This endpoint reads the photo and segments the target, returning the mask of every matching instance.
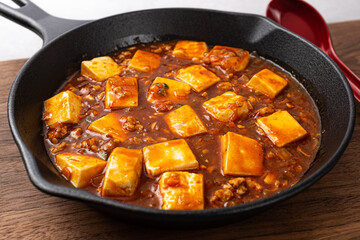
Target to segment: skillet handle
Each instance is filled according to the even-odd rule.
[[[51,15],[46,12],[30,1],[28,0],[11,0],[19,6],[19,8],[13,8],[0,2],[0,15],[4,16],[10,20],[19,24],[29,29],[39,35],[43,40],[43,46],[47,45],[50,42],[55,38],[61,35],[66,32],[89,22],[89,21],[74,20],[59,18]]]

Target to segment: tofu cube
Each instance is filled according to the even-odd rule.
[[[119,74],[121,71],[117,63],[111,58],[107,56],[103,56],[105,57],[98,57],[93,59],[89,61],[82,61],[81,66],[81,74],[90,78],[97,81],[101,82],[112,76]]]
[[[186,100],[191,91],[191,86],[185,83],[165,78],[159,77],[157,77],[153,82],[149,89],[148,94],[147,101],[151,103],[154,103],[158,101],[167,100],[174,102],[177,102],[182,100]]]
[[[203,103],[203,107],[214,117],[218,120],[224,122],[235,121],[238,119],[242,119],[247,116],[249,112],[249,108],[247,102],[244,97],[238,95],[233,92],[226,92],[219,96],[213,98]]]
[[[137,50],[130,62],[128,67],[132,69],[134,69],[141,72],[151,72],[159,67],[161,62],[161,57],[158,55],[153,53],[140,50]]]
[[[226,72],[236,72],[244,70],[247,66],[249,62],[250,58],[249,52],[245,50],[239,48],[235,48],[224,46],[220,46],[217,45],[209,52],[208,56],[208,60],[211,64],[213,66],[219,66]]]
[[[119,120],[118,116],[114,113],[110,113],[106,115],[93,122],[88,126],[88,130],[96,132],[102,134],[108,135],[112,137],[121,141],[125,141],[127,138],[129,133],[127,130],[123,129],[122,124]]]
[[[115,109],[125,107],[134,107],[138,106],[138,86],[137,79],[132,77],[125,77],[115,76],[108,79],[106,83],[105,90],[105,109]]]
[[[118,147],[114,149],[109,157],[108,162],[105,173],[101,194],[103,196],[132,196],[135,192],[139,183],[141,174],[142,166],[142,154],[141,150],[133,149],[129,149],[121,147]]]
[[[268,116],[257,119],[257,123],[264,131],[269,139],[278,147],[282,147],[292,142],[299,140],[307,135],[307,131],[293,118],[291,114],[284,110],[280,110]]]
[[[184,139],[178,139],[147,146],[143,148],[143,152],[146,169],[148,176],[155,177],[159,175],[164,172],[171,171],[178,171],[196,169],[199,167],[199,163],[187,143]]]
[[[285,79],[276,74],[270,70],[266,69],[264,69],[254,75],[246,85],[248,87],[254,89],[271,98],[275,98],[285,87],[288,83]]]
[[[200,92],[210,87],[216,83],[220,81],[220,78],[212,72],[208,70],[204,67],[200,65],[195,65],[182,69],[179,70],[177,75],[176,78],[190,85],[196,92]]]
[[[173,55],[179,58],[191,59],[195,57],[201,59],[205,56],[204,55],[208,50],[207,44],[205,42],[187,41],[178,41],[173,51]]]
[[[261,176],[264,170],[263,161],[263,152],[262,145],[255,140],[232,132],[229,132],[221,137],[222,151],[222,166],[223,174],[227,175],[244,176]]]
[[[76,188],[82,188],[88,186],[90,183],[91,179],[102,173],[106,165],[107,161],[94,157],[87,156],[70,153],[63,153],[56,155],[56,163],[58,167],[61,171],[61,174],[66,177],[66,179],[70,181]]]
[[[185,105],[171,112],[164,117],[165,121],[169,127],[172,132],[179,137],[183,137],[183,138],[192,136],[207,132],[206,128],[194,110],[188,105]]]
[[[184,172],[167,172],[161,175],[159,182],[159,189],[162,196],[162,209],[167,210],[199,210],[204,209],[204,198],[203,175],[199,174]]]
[[[74,124],[79,122],[80,118],[80,115],[82,107],[82,101],[81,97],[77,95],[70,91],[63,91],[53,97],[49,99],[44,102],[44,120],[47,126],[49,126],[55,123],[70,123]]]

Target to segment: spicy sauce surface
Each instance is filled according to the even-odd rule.
[[[56,123],[50,126],[44,125],[44,141],[50,157],[56,166],[55,155],[62,153],[73,153],[107,159],[113,149],[119,147],[142,150],[142,148],[153,144],[180,138],[170,131],[164,119],[166,115],[184,105],[188,105],[197,113],[208,132],[184,138],[198,161],[200,168],[188,172],[204,174],[204,196],[205,208],[226,207],[249,202],[270,196],[296,184],[309,168],[315,157],[320,143],[320,118],[315,104],[304,88],[289,74],[273,63],[252,53],[245,70],[229,72],[202,59],[197,58],[189,59],[175,57],[172,53],[176,42],[161,43],[143,44],[118,51],[108,55],[120,66],[121,72],[117,75],[138,78],[138,106],[115,109],[105,109],[104,104],[105,87],[106,81],[99,82],[82,75],[78,71],[67,78],[66,82],[59,92],[69,90],[81,97],[82,105],[81,118],[78,124],[66,124]],[[229,176],[222,174],[221,137],[230,131],[253,139],[262,145],[264,170],[262,176]],[[219,77],[220,81],[205,90],[198,92],[191,90],[188,98],[173,102],[148,103],[147,99],[149,89],[156,76],[180,81],[176,78],[179,70],[193,65],[201,65]],[[270,115],[281,110],[287,110],[307,132],[306,137],[282,147],[277,147],[268,137],[255,121],[259,118]],[[230,91],[245,98],[252,108],[247,117],[239,120],[224,122],[219,121],[203,108],[203,102]],[[160,177],[150,177],[143,166],[139,184],[133,197],[109,197],[109,198],[131,204],[161,209],[162,199],[158,185]],[[288,84],[276,97],[272,98],[245,86],[254,75],[264,69],[268,69],[287,80]],[[87,129],[92,122],[110,113],[114,113],[123,124],[123,128],[129,132],[127,139],[122,142],[109,136],[96,133]],[[127,66],[137,50],[141,50],[157,54],[161,60],[159,67],[149,72],[140,72]],[[85,190],[99,195],[105,172],[93,178]],[[68,178],[69,173],[62,171],[63,176]],[[163,93],[158,89],[158,94]]]

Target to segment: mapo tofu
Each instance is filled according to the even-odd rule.
[[[296,184],[308,169],[315,158],[321,139],[320,131],[321,126],[317,108],[308,93],[293,76],[269,60],[236,46],[211,46],[204,42],[185,40],[179,41],[137,45],[82,62],[80,70],[69,75],[63,87],[52,97],[44,102],[43,125],[44,142],[53,163],[66,180],[74,187],[83,189],[103,197],[130,204],[166,210],[197,210],[233,206],[258,200],[273,195]]]

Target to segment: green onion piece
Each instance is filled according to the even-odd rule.
[[[106,160],[108,156],[107,152],[105,151],[100,151],[99,153],[98,151],[98,156],[104,160]]]
[[[280,148],[277,152],[278,157],[285,161],[289,160],[291,159],[293,155],[285,148]]]
[[[166,88],[162,88],[158,91],[158,95],[159,94],[163,96],[166,96],[167,94],[166,90],[164,89]]]
[[[176,102],[175,107],[178,108],[184,105],[184,104],[177,103]]]
[[[85,119],[86,122],[91,123],[93,122],[92,118],[89,116],[88,115]]]

